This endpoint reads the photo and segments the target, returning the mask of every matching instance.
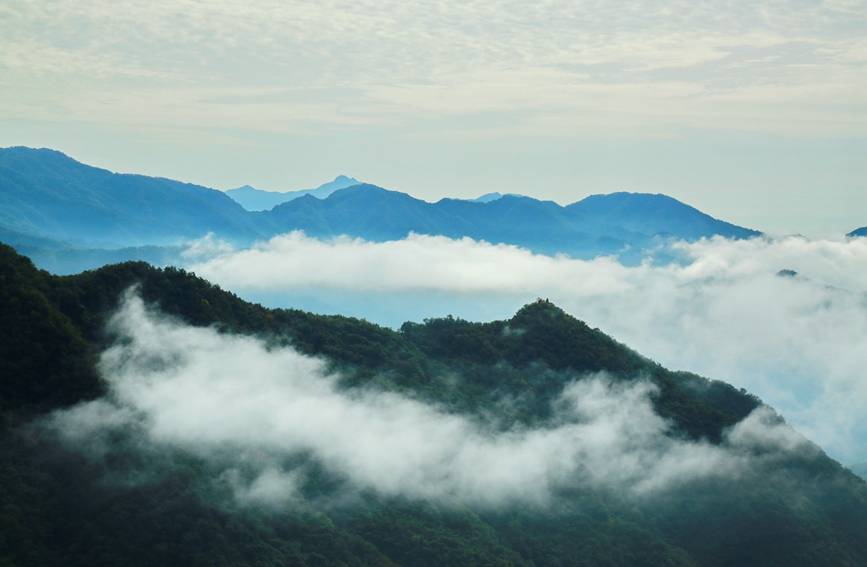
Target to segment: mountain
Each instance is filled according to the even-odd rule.
[[[498,192],[491,192],[482,195],[472,200],[476,202],[485,203],[499,199],[503,197],[503,194]]]
[[[838,566],[867,564],[867,485],[809,443],[777,454],[777,441],[794,442],[779,419],[768,437],[748,418],[759,406],[759,399],[723,383],[662,368],[543,300],[525,306],[509,320],[477,324],[452,318],[405,324],[398,332],[340,316],[318,316],[295,310],[270,310],[248,303],[182,270],[129,262],[69,277],[50,276],[4,245],[0,248],[0,563],[11,565],[400,565],[612,565],[729,566],[733,565]],[[656,432],[636,429],[624,440],[591,428],[575,440],[596,439],[578,477],[603,464],[615,476],[654,467],[654,460],[624,458],[606,464],[591,459],[593,452],[611,447],[656,450],[649,443],[696,449],[698,454],[677,453],[658,471],[672,481],[665,490],[640,494],[588,484],[565,484],[550,501],[523,501],[519,491],[496,505],[359,491],[338,498],[351,484],[344,475],[329,473],[340,451],[319,461],[311,450],[284,457],[280,467],[307,467],[309,483],[297,499],[252,505],[233,500],[233,490],[251,464],[267,455],[254,451],[236,456],[232,445],[207,450],[208,437],[239,425],[233,408],[208,406],[209,398],[188,389],[197,380],[218,379],[207,372],[184,381],[182,408],[202,408],[219,426],[202,434],[189,452],[172,443],[169,436],[197,426],[194,419],[179,429],[164,421],[63,442],[46,429],[57,409],[75,408],[86,423],[123,421],[134,414],[111,411],[114,398],[151,387],[147,373],[132,380],[123,392],[108,392],[111,364],[176,375],[192,359],[238,364],[205,341],[238,339],[239,352],[255,353],[256,362],[234,378],[255,383],[267,356],[289,345],[344,377],[334,395],[355,404],[383,391],[364,420],[375,420],[395,408],[441,408],[421,411],[422,421],[445,419],[449,432],[460,418],[493,425],[493,457],[523,431],[543,434],[531,447],[544,448],[561,423],[559,392],[571,384],[591,386],[568,391],[589,403],[590,415],[645,419],[646,415],[597,404],[600,371],[611,378],[611,391],[636,395],[633,386],[644,382],[654,389],[648,403],[670,425]],[[143,352],[129,358],[123,350],[160,343],[158,334],[114,341],[106,323],[132,285],[144,301],[169,317],[168,328],[182,342],[177,353]],[[732,439],[730,432],[746,421],[752,424],[737,431],[749,443],[732,458],[755,461],[735,474],[694,480],[676,474],[681,465],[700,471],[720,465],[701,464]],[[426,436],[400,453],[379,455],[385,470],[404,467],[403,459],[421,459],[443,439]],[[517,475],[535,475],[542,462],[502,460],[490,482],[508,482]],[[279,400],[244,389],[238,381],[227,394],[266,407]],[[400,412],[400,430],[378,430],[378,436],[402,435],[417,422]],[[157,408],[178,402],[157,389],[146,406]],[[377,438],[359,437],[342,451],[365,451]],[[156,444],[146,445],[143,430],[154,425],[161,436]],[[267,351],[250,351],[254,336],[268,343]],[[250,490],[275,490],[266,476]],[[320,431],[313,438],[329,444],[334,432]],[[462,482],[455,471],[434,482]],[[542,477],[524,490],[548,489]],[[237,462],[231,469],[217,468],[222,458]],[[245,445],[259,441],[241,429]],[[292,431],[281,431],[278,440],[290,439]],[[482,483],[468,492],[487,490]]]
[[[204,187],[161,178],[116,173],[82,164],[57,151],[19,147],[0,149],[0,226],[15,232],[78,244],[121,246],[132,246],[146,244],[171,244],[185,238],[198,238],[210,231],[230,239],[250,240],[266,234],[251,215],[223,193]]]
[[[411,232],[454,237],[469,237],[496,243],[516,244],[541,253],[566,253],[582,257],[616,253],[630,248],[643,249],[668,238],[696,239],[718,235],[734,238],[748,238],[761,233],[718,220],[672,198],[662,195],[623,193],[592,196],[566,207],[554,203],[515,195],[507,195],[485,202],[445,199],[431,203],[369,184],[363,184],[348,190],[340,190],[323,200],[306,197],[276,206],[268,215],[274,225],[301,229],[311,235],[324,237],[342,234],[378,241],[403,238]]]
[[[410,232],[459,238],[464,237],[525,247],[537,253],[561,253],[584,258],[616,254],[623,262],[637,262],[647,253],[661,254],[657,249],[671,239],[694,240],[718,235],[733,238],[748,238],[759,233],[714,218],[665,195],[626,193],[592,196],[567,206],[512,194],[483,202],[448,198],[432,203],[343,176],[315,189],[273,195],[292,199],[265,211],[249,212],[223,192],[167,179],[117,173],[81,164],[58,151],[17,147],[0,149],[0,236],[32,256],[40,265],[69,272],[99,266],[101,259],[142,259],[159,263],[175,254],[183,242],[210,234],[240,245],[299,229],[319,238],[346,235],[377,241],[405,238]],[[247,187],[232,193],[258,200],[264,192]]]
[[[360,184],[359,180],[343,175],[339,175],[334,180],[321,185],[316,188],[282,192],[266,191],[246,185],[235,189],[226,190],[226,194],[236,201],[249,211],[267,211],[280,204],[308,195],[318,198],[324,199],[337,190]]]
[[[639,234],[647,236],[670,236],[687,240],[694,240],[715,235],[739,239],[759,236],[759,232],[716,219],[667,195],[619,192],[605,195],[593,195],[566,207],[569,217],[589,231],[596,233],[612,231],[612,235],[622,230],[625,234]]]
[[[852,237],[867,237],[867,227],[863,227],[854,230],[847,234],[847,236]]]
[[[504,194],[497,192],[491,192],[482,195],[474,199],[471,199],[473,202],[486,203],[497,200],[505,196],[516,197],[524,197],[524,195],[514,193],[510,193]]]

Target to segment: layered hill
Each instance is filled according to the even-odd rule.
[[[359,180],[343,175],[339,175],[333,180],[325,183],[315,188],[281,192],[258,189],[248,185],[226,191],[226,194],[243,206],[247,211],[267,211],[280,204],[308,195],[318,198],[324,199],[337,190],[360,184]]]
[[[0,230],[13,235],[7,242],[31,246],[25,250],[42,264],[43,249],[56,250],[58,246],[39,246],[34,242],[47,239],[75,249],[169,246],[210,233],[241,245],[298,229],[319,237],[346,235],[378,241],[403,238],[411,232],[516,244],[541,253],[561,253],[584,257],[606,254],[639,254],[671,239],[693,240],[705,237],[749,238],[759,233],[714,218],[672,198],[661,195],[622,193],[592,196],[564,207],[556,203],[511,194],[484,201],[445,199],[431,203],[397,192],[342,177],[317,189],[291,194],[292,199],[263,212],[249,212],[220,191],[167,179],[116,173],[82,164],[58,152],[17,147],[0,149]]]
[[[664,369],[543,300],[525,306],[509,320],[478,324],[451,318],[406,324],[397,332],[351,318],[318,316],[295,310],[271,310],[247,303],[186,272],[129,262],[70,277],[50,276],[4,245],[0,250],[0,484],[0,562],[13,565],[215,565],[293,564],[412,565],[861,565],[867,561],[867,484],[808,444],[777,454],[778,442],[741,429],[752,448],[741,456],[760,464],[731,475],[681,479],[660,492],[641,495],[563,479],[555,500],[532,504],[518,498],[491,505],[363,492],[338,500],[328,497],[348,481],[330,472],[330,461],[306,450],[285,459],[280,466],[310,466],[313,499],[263,506],[237,505],[231,498],[232,475],[214,468],[209,452],[180,452],[163,443],[141,452],[143,429],[136,428],[82,441],[81,448],[58,442],[39,426],[50,412],[98,399],[81,414],[89,420],[123,418],[106,412],[112,399],[106,361],[98,368],[97,359],[108,346],[129,347],[106,333],[106,324],[131,285],[147,304],[169,316],[180,337],[202,337],[187,329],[213,329],[213,337],[238,337],[245,349],[256,336],[274,353],[290,345],[302,354],[318,356],[343,377],[337,395],[363,401],[376,392],[390,393],[376,411],[386,413],[396,404],[440,408],[422,413],[429,420],[438,415],[494,424],[490,434],[504,443],[522,431],[553,431],[562,426],[557,408],[566,385],[585,383],[604,373],[621,393],[637,382],[653,385],[652,409],[671,425],[653,440],[714,450],[731,442],[731,432],[759,407],[758,399],[723,383]],[[179,368],[196,353],[181,350],[167,358],[113,358],[154,372]],[[507,460],[492,470],[491,482],[534,469],[539,463]],[[397,467],[400,459],[418,459],[435,439],[427,439],[420,446],[381,457]],[[599,438],[603,450],[630,440]],[[639,464],[617,460],[612,473]],[[147,387],[147,376],[130,383],[132,390]],[[194,396],[184,402],[191,410],[205,401]],[[593,398],[591,390],[578,390],[578,399]],[[238,379],[254,379],[257,373],[250,368]],[[358,440],[347,451],[370,449]],[[578,468],[575,481],[591,471]],[[684,464],[676,458],[664,470]]]

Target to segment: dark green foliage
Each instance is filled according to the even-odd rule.
[[[279,509],[240,507],[219,487],[199,481],[214,474],[207,463],[187,455],[145,455],[161,474],[143,481],[123,481],[123,463],[93,463],[43,438],[27,422],[47,411],[99,396],[103,388],[93,363],[109,341],[104,326],[125,291],[135,284],[145,301],[190,324],[259,336],[275,346],[289,344],[306,353],[325,357],[345,378],[345,387],[372,386],[400,391],[455,411],[492,413],[506,426],[518,423],[543,425],[564,383],[601,370],[618,380],[650,379],[657,386],[656,409],[671,421],[675,435],[719,441],[725,430],[755,409],[759,400],[726,384],[685,373],[668,371],[542,300],[522,308],[510,321],[472,323],[452,318],[405,324],[399,332],[350,318],[318,316],[295,310],[271,310],[247,303],[190,273],[131,262],[63,278],[40,272],[10,248],[0,245],[0,504],[0,565],[608,565],[612,566],[867,565],[867,491],[866,484],[822,454],[795,456],[770,468],[733,479],[696,482],[664,494],[628,498],[602,490],[576,489],[544,507],[509,505],[493,510],[361,496],[350,504]],[[323,475],[315,489],[326,492],[329,480]]]

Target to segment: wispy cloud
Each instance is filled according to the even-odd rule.
[[[735,478],[752,467],[792,451],[804,454],[816,450],[764,407],[730,430],[721,446],[671,436],[668,423],[654,412],[650,398],[655,388],[643,380],[612,382],[603,374],[565,382],[553,426],[498,430],[477,419],[394,393],[374,389],[344,390],[322,360],[304,356],[289,348],[270,349],[258,340],[180,324],[147,309],[138,297],[129,294],[110,326],[120,340],[103,354],[99,368],[110,389],[106,398],[54,413],[47,425],[71,446],[96,458],[112,450],[120,432],[131,432],[138,449],[177,450],[213,462],[217,473],[212,480],[231,488],[240,502],[295,506],[302,499],[310,461],[326,468],[347,490],[488,507],[515,502],[545,506],[555,492],[565,487],[586,486],[610,488],[638,497],[708,478]]]

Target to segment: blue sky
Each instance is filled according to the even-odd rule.
[[[444,196],[474,196],[494,190],[570,202],[592,193],[624,190],[668,193],[725,219],[777,233],[840,234],[867,222],[867,1],[689,2],[404,2],[156,1],[135,3],[7,0],[0,5],[0,145],[54,146],[84,161],[115,169],[163,175],[223,188],[249,183],[272,190],[313,186],[342,172],[431,200]]]

